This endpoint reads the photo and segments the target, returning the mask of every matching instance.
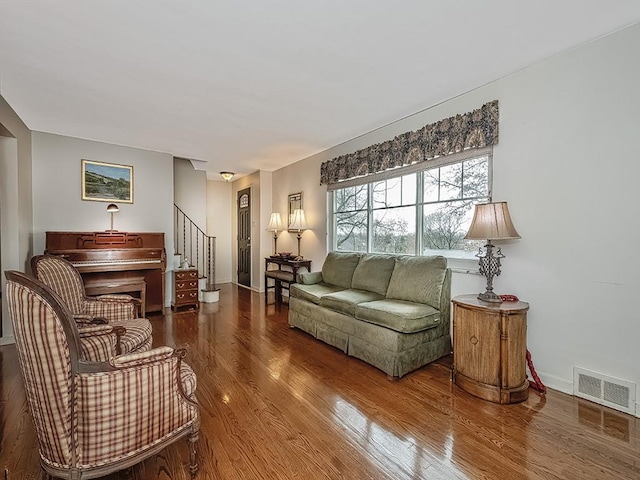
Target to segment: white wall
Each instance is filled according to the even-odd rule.
[[[320,165],[324,158],[323,154],[318,154],[277,171],[273,175],[273,185],[272,212],[279,212],[286,227],[288,215],[288,195],[295,193],[302,192],[302,205],[309,229],[302,233],[300,245],[300,255],[312,261],[312,270],[319,270],[326,255],[327,228],[326,211],[326,186],[319,186],[319,179]],[[278,235],[278,251],[297,252],[297,234],[286,230]]]
[[[7,102],[0,96],[0,231],[1,245],[0,260],[2,271],[9,270],[26,271],[29,259],[32,255],[31,232],[33,217],[31,174],[32,176],[32,156],[31,133]],[[0,339],[0,345],[13,342],[13,331],[7,309],[6,302],[2,302],[2,335]],[[1,281],[3,296],[5,291],[5,278],[3,273]]]
[[[501,243],[504,253],[503,274],[493,282],[498,293],[513,293],[531,304],[528,320],[528,346],[543,381],[553,388],[571,392],[574,365],[640,384],[640,317],[632,300],[640,290],[640,254],[640,205],[637,195],[640,172],[640,140],[638,117],[640,110],[640,57],[636,51],[640,41],[640,24],[565,53],[408,118],[274,172],[273,179],[273,209],[286,214],[286,194],[303,190],[304,206],[312,231],[303,234],[302,253],[313,260],[313,270],[318,270],[326,253],[326,188],[318,185],[321,162],[453,115],[472,110],[496,98],[500,107],[500,143],[494,149],[493,200],[508,200],[513,220],[523,239]],[[474,275],[453,274],[453,295],[484,290],[484,278]],[[282,250],[294,248],[294,235],[281,235]]]
[[[173,178],[174,202],[182,211],[202,232],[207,233],[207,179],[205,170],[195,170],[190,160],[179,158],[174,158],[174,174]],[[198,269],[202,275],[206,274],[204,265],[207,259],[200,253],[203,244],[203,240],[196,230],[190,228],[188,222],[183,222],[184,218],[178,215],[173,218],[174,246],[175,250],[171,252],[171,258],[174,268],[178,268],[181,263],[186,260]]]
[[[134,204],[119,203],[120,211],[114,215],[114,229],[124,231],[165,233],[165,248],[168,255],[166,282],[165,307],[170,305],[172,291],[169,271],[173,269],[171,257],[174,250],[173,239],[173,156],[168,154],[39,132],[32,132],[33,152],[33,238],[34,252],[40,255],[45,249],[45,231],[102,231],[110,228],[110,217],[106,210],[107,202],[81,201],[81,160],[85,159],[133,166]]]
[[[260,171],[260,187],[259,220],[258,230],[260,234],[259,239],[259,248],[260,252],[259,257],[253,264],[259,275],[259,291],[264,293],[265,289],[264,272],[265,264],[264,259],[273,253],[273,239],[272,232],[267,232],[266,229],[268,225],[270,217],[273,192],[272,191],[272,172]]]
[[[207,205],[205,200],[207,196],[207,183],[206,171],[200,170],[195,170],[189,160],[178,158],[174,158],[174,203],[194,222],[204,231],[206,231],[207,219]]]
[[[216,283],[227,283],[238,280],[232,274],[232,254],[235,245],[231,228],[232,222],[232,212],[235,208],[235,204],[232,197],[232,188],[231,183],[220,181],[215,181],[209,180],[207,183],[207,234],[216,237]]]

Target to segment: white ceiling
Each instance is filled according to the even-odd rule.
[[[258,170],[274,170],[526,67],[548,57],[640,21],[640,0],[483,0],[400,0],[264,0],[260,1],[180,0],[0,1],[0,92],[30,129],[160,151],[191,159],[214,180],[223,169],[245,174]]]

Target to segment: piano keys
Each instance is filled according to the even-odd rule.
[[[146,303],[145,308],[146,312],[163,311],[165,294],[166,253],[164,246],[164,233],[148,232],[141,233],[112,231],[104,232],[46,232],[45,253],[61,256],[71,262],[78,270],[86,283],[106,281],[116,283],[120,281],[123,285],[129,283],[127,279],[143,276],[146,284]]]

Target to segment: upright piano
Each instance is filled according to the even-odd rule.
[[[45,253],[61,256],[71,262],[79,271],[85,282],[102,280],[118,282],[129,278],[143,276],[146,283],[146,311],[162,311],[164,307],[165,287],[166,255],[164,244],[164,233],[140,233],[113,231],[101,232],[46,232]]]

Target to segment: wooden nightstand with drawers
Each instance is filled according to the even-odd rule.
[[[198,271],[194,268],[187,269],[182,269],[174,270],[174,300],[171,307],[176,310],[180,307],[189,306],[197,310],[199,308],[198,293]]]

